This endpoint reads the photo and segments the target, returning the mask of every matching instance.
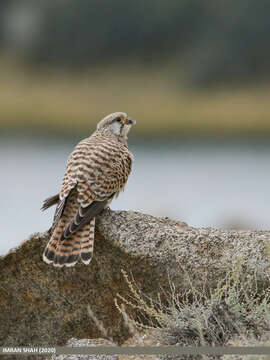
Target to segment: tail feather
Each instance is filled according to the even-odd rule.
[[[81,244],[84,239],[89,237],[90,224],[86,224],[74,234],[70,235],[69,237],[64,239],[59,242],[55,251],[54,264],[56,266],[61,266],[65,265],[67,266],[71,266],[75,265],[78,260],[81,253]]]
[[[79,258],[80,252],[80,241],[76,238],[75,238],[73,243],[73,247],[71,253],[67,256],[65,261],[65,265],[70,267],[75,265]]]
[[[53,231],[50,239],[43,253],[43,260],[47,263],[58,267],[67,266],[74,266],[79,259],[79,257],[84,264],[89,264],[92,258],[94,238],[95,218],[92,218],[89,222],[84,224],[73,233],[69,233],[67,237],[63,236],[64,233],[71,222],[74,218],[80,205],[76,200],[77,192],[69,194],[66,205],[60,218]]]
[[[92,258],[93,254],[94,239],[95,223],[95,218],[91,219],[89,226],[88,234],[84,234],[87,236],[84,236],[81,240],[81,248],[80,255],[81,259],[84,264],[89,264]]]
[[[48,198],[43,201],[43,206],[42,204],[41,210],[44,211],[50,207],[57,204],[59,201],[59,194],[57,194]]]
[[[85,225],[74,234],[71,235],[67,238],[60,240],[63,230],[63,226],[61,231],[59,231],[59,224],[55,229],[51,238],[47,245],[43,254],[43,259],[46,263],[51,264],[58,267],[67,266],[74,266],[80,257],[84,264],[89,264],[92,258],[93,253],[94,235],[95,223],[95,219],[92,219],[89,224]]]
[[[53,262],[55,254],[55,248],[54,250],[50,250],[47,245],[47,248],[46,246],[45,250],[43,254],[43,261],[47,263],[47,264],[51,264]]]
[[[55,250],[54,258],[53,262],[54,266],[60,266],[60,267],[66,264],[68,258],[72,255],[74,246],[74,239],[71,237],[67,238],[62,241],[58,242],[57,246]]]
[[[77,210],[76,197],[75,192],[71,194],[67,200],[67,205],[64,210],[64,211],[57,224],[55,224],[51,237],[44,251],[43,256],[43,260],[47,263],[52,264],[56,266],[63,266],[68,258],[72,254],[73,248],[73,241],[72,237],[68,237],[65,241],[60,241],[67,224],[71,221]]]
[[[43,259],[46,263],[50,264],[54,262],[55,255],[59,240],[60,237],[64,228],[64,223],[63,225],[61,220],[60,222],[54,231],[44,251],[43,255]]]

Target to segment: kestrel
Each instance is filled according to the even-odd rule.
[[[68,158],[66,170],[62,183],[60,193],[45,200],[42,209],[44,210],[53,205],[57,204],[53,221],[51,237],[43,253],[43,260],[47,263],[58,267],[75,265],[79,258],[85,264],[90,264],[93,252],[95,224],[95,218],[104,208],[108,207],[113,198],[117,196],[124,188],[131,170],[133,157],[127,146],[127,135],[130,129],[136,122],[121,111],[107,116],[98,123],[96,131],[89,137],[80,142]]]

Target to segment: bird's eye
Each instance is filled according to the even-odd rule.
[[[117,122],[121,122],[122,120],[120,116],[118,119],[117,117]]]

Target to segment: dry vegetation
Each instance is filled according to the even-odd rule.
[[[270,88],[264,87],[249,89],[239,89],[193,92],[184,91],[181,84],[181,77],[175,78],[172,72],[168,73],[166,69],[144,69],[134,65],[125,66],[124,71],[120,68],[97,68],[75,73],[69,73],[64,70],[47,69],[40,70],[27,67],[2,60],[0,64],[0,75],[1,79],[0,88],[1,95],[0,102],[0,129],[10,128],[32,129],[64,132],[89,130],[89,125],[94,127],[97,119],[113,111],[125,111],[133,115],[138,121],[135,131],[141,134],[153,133],[153,127],[155,134],[197,132],[215,133],[264,134],[270,131],[270,106],[269,102]]]
[[[213,346],[270,346],[270,290],[260,288],[256,271],[252,274],[245,274],[244,266],[240,265],[228,270],[226,277],[220,280],[217,286],[210,295],[195,288],[191,282],[189,290],[183,294],[176,293],[174,283],[170,283],[171,293],[167,295],[167,306],[160,298],[160,293],[155,301],[145,296],[128,277],[124,271],[123,273],[132,295],[128,300],[120,296],[116,301],[116,306],[123,316],[128,326],[134,332],[144,330],[146,335],[150,333],[152,337],[152,344],[188,346],[208,345]],[[141,312],[143,321],[129,318],[124,308],[131,307]],[[160,359],[201,359],[203,356],[164,356]],[[238,359],[247,357],[223,355],[222,359]],[[270,357],[264,356],[254,356],[248,358],[259,359],[266,359]],[[145,318],[149,318],[149,326],[145,326]],[[119,304],[119,298],[123,303],[121,307]]]

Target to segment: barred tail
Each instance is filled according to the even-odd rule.
[[[55,229],[50,240],[47,245],[43,254],[43,259],[46,263],[51,264],[58,267],[67,266],[74,266],[77,262],[80,256],[83,264],[89,264],[92,258],[93,251],[94,235],[95,223],[95,219],[92,219],[89,224],[84,225],[73,234],[64,239],[60,240],[63,232],[63,228],[61,220]]]
[[[81,239],[81,248],[80,255],[81,259],[84,264],[89,264],[92,258],[93,254],[94,239],[95,229],[95,218],[92,218],[89,225],[89,230],[87,234],[85,232],[85,236],[82,238]]]
[[[43,253],[43,260],[47,263],[58,267],[67,266],[74,266],[80,257],[84,264],[89,264],[91,260],[93,252],[94,235],[95,225],[95,217],[88,218],[82,215],[88,215],[86,207],[86,214],[83,213],[83,209],[79,208],[79,204],[77,201],[77,192],[75,191],[70,193],[63,208],[60,212],[59,220],[55,221],[55,223],[51,237]],[[58,209],[56,209],[56,213],[59,214]],[[93,206],[89,209],[91,210]]]
[[[62,218],[60,220],[53,232],[49,241],[43,253],[43,261],[47,263],[48,264],[50,264],[55,262],[56,255],[56,251],[61,237],[64,230],[65,224]],[[66,250],[68,250],[69,247],[68,246]]]

